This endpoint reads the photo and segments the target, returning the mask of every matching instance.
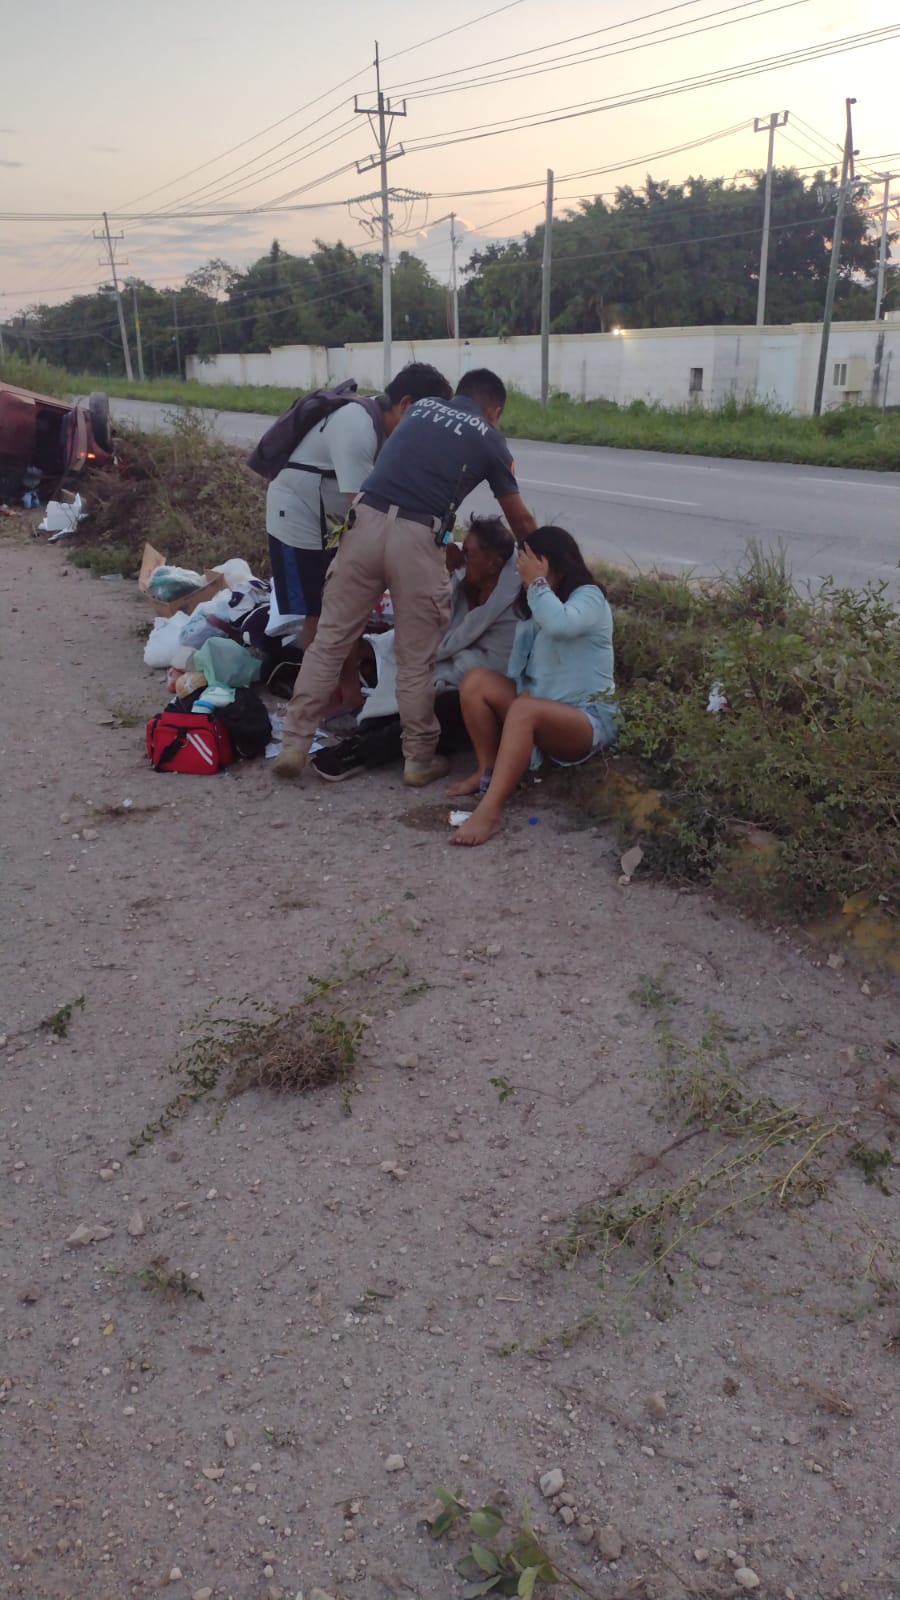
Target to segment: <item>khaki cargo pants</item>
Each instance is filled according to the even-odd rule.
[[[434,710],[434,670],[437,651],[449,621],[450,585],[443,549],[436,545],[433,532],[427,526],[400,518],[395,506],[384,512],[363,504],[354,506],[354,524],[343,534],[324,586],[321,615],[314,642],[306,652],[284,723],[283,746],[307,752],[347,655],[364,631],[373,607],[386,588],[390,588],[395,618],[396,693],[402,728],[404,757],[427,763],[436,750],[440,729]]]

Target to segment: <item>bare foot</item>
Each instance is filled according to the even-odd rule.
[[[450,785],[447,791],[448,797],[462,797],[479,793],[482,775],[480,771],[476,771],[467,777]]]
[[[483,801],[467,820],[451,834],[450,843],[455,845],[472,846],[480,845],[488,841],[498,831],[500,818],[498,814],[486,808]]]

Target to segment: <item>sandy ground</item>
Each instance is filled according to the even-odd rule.
[[[725,1140],[709,1132],[674,1147],[685,1121],[666,1094],[647,976],[673,990],[672,1026],[694,1043],[721,1017],[733,1069],[751,1097],[766,1094],[886,1149],[898,1124],[897,1000],[876,975],[819,965],[801,938],[758,930],[707,898],[620,878],[616,843],[533,790],[493,845],[470,854],[447,849],[440,796],[405,792],[393,771],[343,785],[276,786],[261,762],[208,781],[153,775],[143,760],[143,722],[165,699],[136,634],[147,613],[132,584],[96,581],[67,566],[64,552],[27,544],[19,527],[0,531],[3,582],[3,1076],[0,1594],[22,1600],[122,1600],[134,1596],[372,1600],[461,1596],[460,1543],[432,1542],[420,1521],[438,1483],[502,1506],[514,1526],[526,1500],[550,1551],[596,1600],[738,1595],[755,1573],[761,1598],[890,1600],[900,1589],[891,1518],[897,1499],[897,1201],[825,1140],[819,1182],[714,1219],[656,1267],[645,1247],[560,1268],[546,1254],[576,1207],[621,1190],[624,1201],[729,1158]],[[387,961],[346,991],[371,1022],[351,1090],[281,1098],[254,1090],[219,1110],[202,1103],[133,1156],[128,1142],[173,1094],[172,1065],[211,1001],[251,996],[282,1007],[302,997],[310,974],[337,974]],[[204,1296],[151,1294],[140,1274],[160,1256]],[[40,1021],[83,994],[66,1038],[56,1040]],[[542,1496],[539,1477],[561,1471],[563,1501]],[[66,1245],[82,1224],[95,1242]]]

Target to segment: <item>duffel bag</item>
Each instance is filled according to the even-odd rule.
[[[184,712],[166,709],[149,720],[146,729],[147,755],[155,771],[183,773],[193,775],[214,775],[230,764],[235,757],[228,731],[217,716],[198,712]]]

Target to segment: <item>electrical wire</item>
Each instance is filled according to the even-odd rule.
[[[616,250],[583,252],[559,257],[559,265],[565,265],[590,260],[610,260],[625,256],[652,253],[666,249],[683,249],[689,246],[763,234],[762,225],[708,235],[695,235],[680,239],[633,245]],[[29,333],[34,342],[57,342],[69,338],[91,338],[107,329],[115,332],[116,324],[111,322],[102,329],[85,329],[57,330],[51,334],[30,328]],[[355,283],[324,295],[290,300],[281,306],[266,308],[276,313],[323,303],[353,293],[361,286]],[[180,325],[183,333],[196,332],[216,326],[220,327],[253,320],[258,312],[250,309],[230,317],[217,317],[201,323],[185,322]],[[772,226],[772,233],[786,232],[805,227],[822,228],[823,219],[821,215]],[[538,269],[542,266],[540,259],[521,257],[503,264],[509,269],[520,267]],[[14,337],[17,329],[7,324],[7,332]],[[373,269],[377,269],[377,256],[373,256]]]
[[[547,49],[576,42],[628,26],[700,4],[702,0],[679,0],[679,3],[629,18],[620,23],[608,24],[602,28],[590,30],[527,49],[466,66],[449,69],[444,72],[430,75],[391,86],[390,91],[394,93],[405,92],[423,83],[429,83],[462,73],[477,70],[541,53]],[[747,3],[759,3],[759,0],[747,0]]]
[[[619,57],[664,44],[670,44],[749,21],[760,21],[782,11],[810,3],[810,0],[786,0],[761,12],[746,12],[747,4],[757,5],[758,0],[738,0],[738,4],[713,11],[696,20],[702,25],[682,28],[677,33],[670,30],[678,24],[670,24],[643,34],[629,36],[609,47],[589,52],[578,52],[574,56],[552,58],[548,64],[534,64],[525,69],[518,69],[444,86],[431,90],[426,89],[409,96],[410,101],[426,100],[451,93],[458,94],[474,89],[505,84]],[[728,15],[735,10],[744,14],[737,16]],[[718,17],[725,17],[723,21],[712,21]]]
[[[675,80],[591,102],[583,102],[505,120],[500,123],[473,125],[463,129],[449,129],[416,144],[408,144],[405,151],[409,155],[483,138],[522,132],[537,127],[688,93],[770,71],[774,68],[795,65],[885,42],[900,35],[900,23],[887,27],[774,56],[711,71],[694,77]]]
[[[382,58],[383,61],[398,59],[403,56],[485,21],[522,3],[522,0],[506,0],[506,3],[488,12],[477,16],[418,43],[407,47]]]
[[[118,209],[122,210],[182,182],[242,149],[305,111],[327,99],[360,77],[365,69],[363,68],[345,78],[317,97],[234,145],[174,178],[121,204]]]

